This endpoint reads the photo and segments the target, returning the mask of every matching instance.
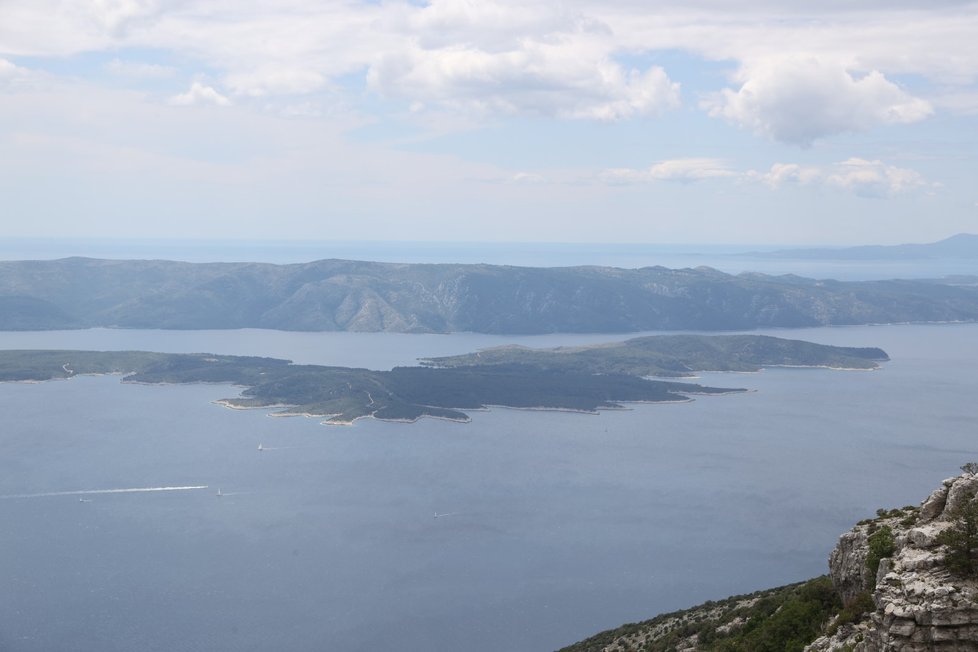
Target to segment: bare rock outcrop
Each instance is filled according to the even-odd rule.
[[[978,581],[948,572],[946,561],[948,549],[941,541],[941,532],[955,526],[962,507],[977,500],[978,475],[967,473],[947,480],[925,500],[919,509],[907,508],[879,513],[879,518],[861,523],[842,536],[830,559],[830,577],[846,605],[871,597],[874,610],[857,622],[836,623],[835,631],[818,639],[805,649],[809,652],[978,652]],[[875,575],[870,571],[874,555],[879,565]]]

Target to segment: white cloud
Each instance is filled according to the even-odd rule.
[[[916,122],[929,116],[933,110],[928,102],[910,95],[888,80],[879,71],[872,71],[860,77],[854,76],[841,65],[809,57],[769,60],[744,66],[737,77],[743,83],[737,91],[726,89],[703,101],[711,116],[721,117],[757,133],[785,142],[808,146],[816,139],[841,133],[862,131],[880,125]]]
[[[661,68],[652,67],[645,71],[628,70],[575,39],[560,39],[555,42],[524,41],[514,48],[496,51],[469,46],[450,46],[429,50],[416,45],[383,55],[370,67],[367,77],[369,87],[385,96],[410,99],[415,107],[434,104],[483,113],[524,114],[610,120],[653,114],[679,106],[679,85],[671,80]]]
[[[652,166],[649,171],[650,176],[655,179],[671,180],[692,181],[713,178],[735,176],[734,172],[730,171],[726,163],[720,159],[706,158],[687,158],[663,161]]]
[[[622,64],[631,57],[676,50],[741,67],[736,86],[716,93],[706,105],[715,116],[782,141],[803,144],[835,134],[921,120],[931,113],[930,104],[892,82],[907,73],[947,87],[947,96],[973,93],[978,70],[978,50],[973,46],[978,20],[974,3],[909,1],[847,3],[835,0],[818,5],[749,0],[733,5],[715,0],[692,0],[683,3],[630,0],[453,0],[364,2],[348,0],[315,3],[299,0],[94,0],[90,2],[37,1],[0,4],[0,55],[55,56],[145,48],[177,52],[197,70],[204,70],[232,95],[239,98],[310,94],[364,81],[380,95],[401,100],[421,112],[450,110],[478,117],[495,114],[524,114],[600,120],[618,120],[657,114],[680,105],[678,72],[655,65]],[[120,61],[116,74],[147,75],[165,72]],[[974,103],[950,100],[937,106],[969,111]]]
[[[710,60],[741,63],[763,61],[786,56],[812,56],[845,63],[847,70],[864,71],[879,70],[887,75],[910,74],[951,84],[972,84],[978,75],[978,49],[974,48],[974,35],[978,29],[978,14],[973,0],[958,2],[851,2],[795,3],[752,0],[732,4],[720,1],[700,0],[658,6],[651,10],[647,2],[621,0],[604,2],[582,2],[612,28],[618,45],[628,48],[678,49],[699,54]]]
[[[599,175],[599,180],[604,183],[610,185],[629,185],[650,180],[645,171],[628,168],[612,168],[602,171]]]
[[[105,64],[105,69],[110,73],[117,76],[123,77],[143,79],[154,79],[173,77],[177,71],[174,67],[135,61],[126,61],[116,58]]]
[[[107,0],[62,12],[52,0],[38,0],[33,9],[0,7],[0,52],[31,54],[63,54],[123,47],[146,47],[178,51],[217,72],[224,87],[237,96],[252,97],[311,93],[324,89],[344,75],[363,73],[370,88],[386,97],[399,98],[425,110],[447,108],[483,114],[526,114],[602,120],[615,120],[658,113],[679,105],[679,86],[658,66],[636,68],[619,64],[614,36],[597,14],[541,2],[515,2],[511,0],[435,0],[423,6],[405,2],[363,3],[342,0],[324,5],[256,0],[229,3],[218,0],[168,4],[146,0]],[[33,36],[25,38],[22,30],[4,29],[4,24],[24,27]]]
[[[661,180],[682,182],[686,183],[710,179],[734,177],[738,174],[731,170],[725,161],[713,158],[684,158],[661,161],[646,169],[617,168],[606,170],[600,174],[601,181],[613,185],[621,185]]]
[[[925,185],[923,177],[914,170],[887,165],[878,160],[870,161],[856,158],[852,158],[837,164],[834,169],[825,179],[828,184],[866,196],[879,196],[899,193]]]
[[[323,108],[319,104],[311,102],[298,102],[300,103],[286,105],[280,109],[279,113],[284,117],[311,118],[321,117],[323,114]]]
[[[165,10],[160,0],[92,0],[84,2],[73,2],[66,0],[33,0],[25,3],[10,2],[0,3],[0,51],[14,55],[37,56],[62,56],[111,48],[129,35],[131,27],[138,26],[145,29]]]
[[[324,76],[312,70],[286,66],[269,64],[245,73],[236,73],[229,75],[226,79],[226,84],[235,94],[256,97],[268,95],[280,95],[307,94],[320,89],[327,83]]]
[[[774,163],[769,172],[763,173],[752,171],[747,173],[748,178],[758,180],[773,188],[777,188],[787,183],[809,184],[821,178],[823,174],[818,167],[810,166],[803,166],[791,163]]]
[[[713,158],[687,158],[662,161],[644,169],[622,168],[607,169],[599,173],[598,179],[608,185],[626,185],[664,181],[689,183],[707,180],[755,181],[775,190],[788,186],[816,186],[836,189],[868,197],[890,196],[926,187],[935,188],[938,184],[928,183],[918,171],[886,164],[882,161],[853,158],[827,165],[803,165],[795,163],[774,163],[768,171],[749,170],[745,172],[733,169],[725,160]]]
[[[117,34],[123,32],[132,23],[153,16],[162,9],[160,0],[93,0],[85,3],[66,3],[68,11],[77,13],[80,20],[89,21],[111,33]]]
[[[173,96],[169,99],[169,104],[176,106],[186,106],[202,104],[212,104],[220,106],[226,106],[231,104],[230,100],[212,87],[203,84],[199,82],[193,82],[190,88],[187,92]]]
[[[0,79],[8,80],[25,75],[26,70],[5,59],[0,58]]]
[[[915,170],[889,165],[879,160],[869,160],[858,158],[852,158],[827,166],[802,166],[797,164],[775,163],[768,172],[748,171],[744,177],[761,182],[775,189],[791,184],[810,185],[820,185],[848,191],[864,197],[879,197],[897,194],[934,184],[928,184],[921,174]]]
[[[436,0],[421,8],[403,7],[382,22],[391,37],[386,40],[379,56],[370,62],[367,77],[369,88],[385,96],[408,100],[416,110],[435,105],[485,113],[524,114],[610,120],[653,114],[679,106],[679,85],[671,80],[662,68],[654,66],[641,70],[622,66],[614,60],[614,40],[610,29],[597,18],[567,7],[540,2]]]
[[[545,183],[547,179],[542,174],[523,172],[518,172],[511,177],[510,182],[520,184],[536,184]]]
[[[36,85],[40,80],[37,74],[31,70],[17,65],[3,58],[0,58],[0,91],[13,91],[23,89],[27,89],[33,85]]]

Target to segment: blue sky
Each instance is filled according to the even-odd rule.
[[[978,2],[920,1],[806,2],[692,0],[681,4],[630,0],[369,2],[277,0],[105,0],[74,2],[16,1],[0,3],[0,192],[3,234],[8,237],[67,237],[616,242],[760,244],[842,244],[924,242],[978,229]]]

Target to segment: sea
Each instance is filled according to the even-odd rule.
[[[241,391],[230,385],[133,385],[110,375],[40,383],[0,383],[0,648],[3,652],[254,651],[551,651],[607,628],[710,600],[803,580],[827,572],[827,559],[840,534],[878,509],[917,504],[964,463],[978,460],[978,324],[912,324],[762,331],[769,334],[830,344],[883,347],[892,359],[875,372],[771,367],[757,373],[703,373],[701,384],[751,389],[749,393],[701,397],[690,403],[633,405],[596,414],[500,409],[473,411],[467,425],[426,418],[411,424],[362,419],[351,426],[324,426],[315,418],[272,416],[269,410],[230,410],[214,403]],[[92,329],[75,331],[0,332],[0,348],[143,350],[274,356],[301,362],[386,369],[429,356],[456,354],[511,342],[537,347],[622,340],[623,334],[497,336],[477,334],[297,333],[261,330],[181,331]]]

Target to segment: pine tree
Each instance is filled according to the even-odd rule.
[[[938,536],[938,542],[946,546],[945,561],[946,567],[953,573],[966,578],[978,577],[978,502],[972,497],[952,510],[950,514],[952,525]]]

